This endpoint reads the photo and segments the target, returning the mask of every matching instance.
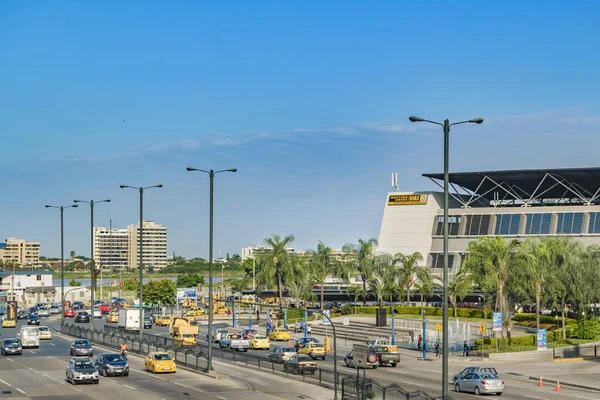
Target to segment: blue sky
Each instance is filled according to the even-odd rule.
[[[451,2],[345,1],[317,2],[165,2],[147,1],[56,2],[5,1],[0,8],[0,115],[2,194],[0,202],[0,237],[19,237],[42,242],[42,255],[59,256],[59,211],[43,209],[44,204],[69,204],[74,198],[113,200],[96,208],[96,225],[108,225],[109,213],[116,227],[138,222],[138,198],[136,192],[118,189],[118,184],[140,185],[165,184],[163,189],[146,192],[145,217],[168,226],[169,251],[188,257],[208,255],[208,176],[184,172],[187,166],[206,169],[239,168],[238,173],[218,175],[215,186],[215,252],[240,253],[240,248],[274,234],[295,234],[297,249],[314,248],[320,239],[334,248],[361,238],[378,237],[385,198],[392,172],[398,172],[401,191],[435,189],[420,173],[442,171],[441,133],[436,127],[408,122],[410,114],[437,120],[485,117],[484,125],[455,127],[452,138],[451,171],[499,169],[598,166],[599,136],[600,29],[595,18],[600,12],[597,2],[581,2],[575,7],[562,2]],[[89,255],[89,207],[66,212],[65,250]]]

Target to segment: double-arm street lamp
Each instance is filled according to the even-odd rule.
[[[79,206],[76,204],[66,206],[61,206],[45,205],[46,208],[56,208],[60,210],[60,230],[61,252],[61,297],[63,300],[61,306],[61,328],[64,323],[64,307],[65,309],[64,302],[64,209],[69,208],[76,208]]]
[[[143,322],[144,318],[143,313],[143,198],[144,190],[152,188],[161,188],[164,186],[161,184],[145,187],[137,187],[125,185],[120,185],[121,189],[127,188],[134,189],[139,191],[140,199],[140,206],[139,239],[139,274],[140,278],[139,287],[139,333],[140,347],[143,336]]]
[[[212,369],[212,333],[213,311],[213,215],[214,197],[213,193],[214,189],[214,178],[217,173],[228,172],[237,172],[237,168],[233,168],[229,169],[216,171],[212,170],[205,170],[189,167],[185,169],[189,172],[203,172],[208,174],[210,178],[210,212],[209,225],[209,291],[208,295],[209,299],[208,335],[208,346],[207,369],[210,373]]]
[[[74,203],[86,203],[90,205],[91,215],[91,260],[90,264],[91,276],[91,307],[90,326],[93,332],[94,328],[94,305],[95,283],[95,278],[96,270],[95,272],[94,253],[94,205],[100,203],[108,203],[112,200],[108,199],[104,199],[106,200],[96,201],[92,200],[88,201],[80,200],[74,200]]]
[[[447,119],[442,123],[413,116],[409,117],[410,122],[425,122],[441,126],[443,127],[444,137],[444,175],[443,234],[443,328],[442,375],[442,400],[448,399],[448,349],[449,351],[448,334],[448,212],[449,190],[449,145],[450,127],[454,125],[469,123],[481,124],[483,119],[479,118],[458,122],[452,123]]]

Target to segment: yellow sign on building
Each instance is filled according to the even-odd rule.
[[[390,194],[388,200],[388,205],[392,206],[399,205],[423,205],[427,204],[428,194]]]

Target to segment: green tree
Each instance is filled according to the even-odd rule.
[[[398,271],[400,278],[402,282],[403,289],[406,289],[406,297],[407,305],[411,304],[410,303],[410,298],[411,290],[415,283],[417,279],[417,272],[419,269],[419,263],[423,261],[423,255],[419,252],[415,252],[409,255],[405,255],[401,253],[396,254],[394,257],[400,265],[400,269]]]
[[[312,290],[315,283],[315,277],[312,269],[308,267],[306,259],[304,257],[300,257],[296,255],[292,255],[291,259],[294,276],[294,279],[290,279],[287,284],[287,287],[291,296],[296,301],[296,308],[301,300],[305,303],[312,300],[313,296]]]
[[[195,287],[199,284],[203,285],[205,281],[203,276],[199,274],[195,273],[190,273],[188,274],[181,274],[177,276],[176,286],[180,288],[188,288]]]
[[[388,295],[392,298],[394,290],[394,286],[389,284],[390,280],[389,267],[391,264],[391,257],[387,254],[378,254],[373,259],[373,265],[370,278],[368,282],[368,288],[375,293],[379,306],[381,307],[384,296]]]
[[[323,242],[319,241],[316,251],[310,251],[309,253],[311,260],[311,269],[315,278],[317,283],[321,285],[320,296],[321,309],[324,309],[324,288],[326,279],[328,275],[335,275],[336,270],[339,270],[338,266],[340,263],[333,257],[332,249],[325,245]]]
[[[69,286],[76,287],[78,287],[82,285],[81,281],[78,281],[74,279],[73,279],[69,282]]]
[[[230,259],[231,262],[234,263],[241,263],[242,261],[241,256],[238,254],[233,254]]]
[[[414,287],[418,292],[420,296],[421,302],[421,313],[423,310],[423,305],[424,295],[431,295],[435,286],[433,277],[431,274],[429,269],[425,267],[420,267],[417,273],[417,280]]]
[[[150,304],[157,304],[170,305],[175,303],[176,289],[177,287],[175,283],[169,279],[161,279],[163,280],[151,281],[144,285],[143,290],[145,303]]]
[[[242,294],[243,290],[250,288],[252,283],[250,279],[245,276],[241,279],[234,279],[230,280],[230,285],[231,290],[234,294],[237,293]]]
[[[279,298],[279,305],[283,304],[283,290],[287,280],[292,277],[292,271],[289,254],[287,248],[294,240],[294,236],[290,234],[283,238],[275,234],[270,238],[265,238],[264,243],[268,248],[260,252],[257,258],[257,270],[256,277],[258,281],[267,286],[272,286],[276,284]]]
[[[123,282],[123,289],[126,290],[130,290],[139,291],[139,279],[125,279]]]
[[[517,267],[517,253],[520,243],[517,239],[507,240],[500,236],[492,237],[483,236],[469,244],[467,248],[467,255],[461,269],[467,276],[469,280],[494,288],[496,295],[496,302],[495,309],[504,315],[505,307],[506,304],[504,295],[506,283]]]
[[[360,285],[351,285],[348,289],[348,293],[354,295],[354,312],[356,315],[356,305],[359,297],[360,298],[366,296],[366,293]]]
[[[71,259],[75,258],[76,254],[77,253],[73,250],[71,250],[70,253],[70,257]]]
[[[457,318],[457,303],[458,299],[463,299],[467,295],[469,290],[471,286],[471,282],[467,279],[464,273],[456,273],[458,274],[453,274],[448,283],[448,294],[449,300],[453,305],[453,314],[454,318]]]
[[[362,280],[363,290],[365,294],[363,297],[363,304],[366,304],[366,297],[368,282],[371,278],[374,265],[375,249],[378,243],[376,239],[372,238],[365,241],[361,239],[358,240],[358,244],[345,244],[342,249],[345,254],[345,265],[349,270],[358,272]]]

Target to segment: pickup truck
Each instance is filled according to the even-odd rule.
[[[388,339],[382,338],[377,339],[373,339],[367,342],[367,347],[375,352],[378,362],[380,366],[385,365],[390,365],[395,368],[400,361],[400,354],[398,351],[397,346],[393,346]]]
[[[227,348],[233,350],[237,350],[248,351],[249,347],[249,340],[243,339],[241,334],[235,333],[228,333],[225,338],[222,338],[219,342],[221,348]]]

